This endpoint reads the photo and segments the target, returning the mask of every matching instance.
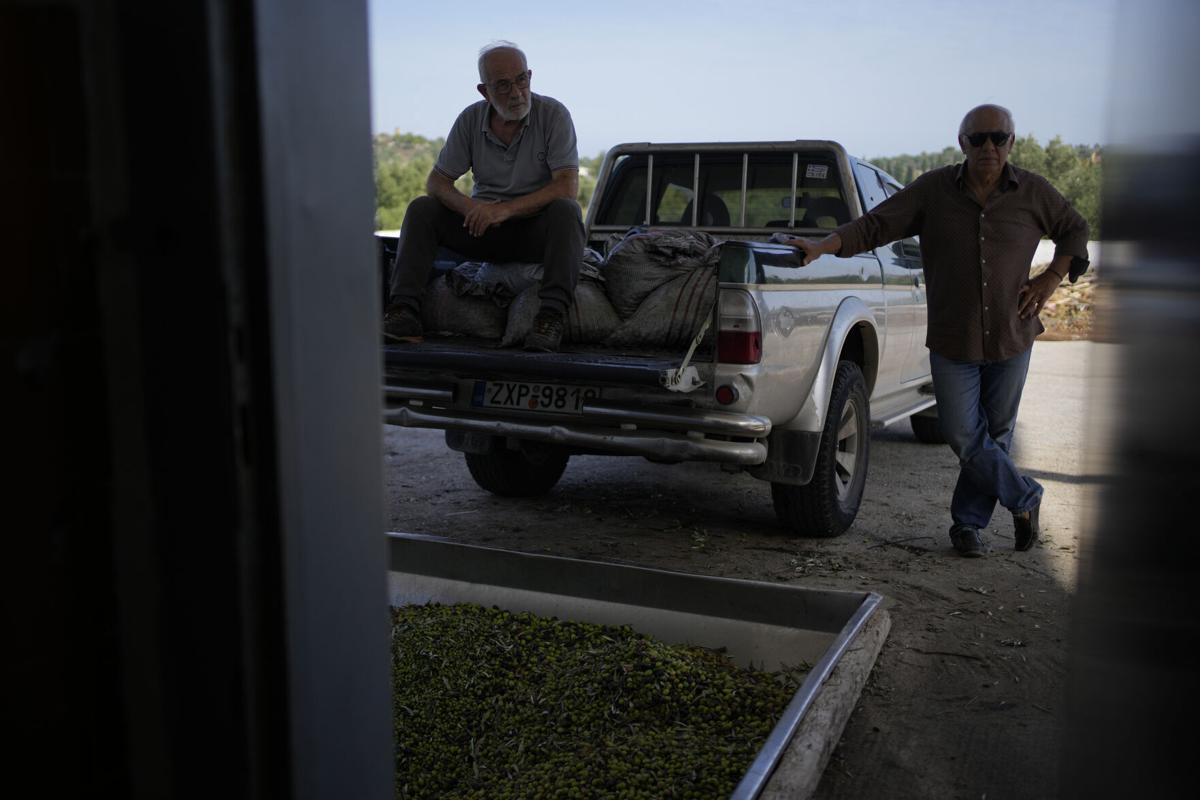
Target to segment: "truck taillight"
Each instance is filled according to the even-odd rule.
[[[720,363],[743,364],[758,364],[762,359],[762,336],[757,307],[752,297],[745,290],[723,289],[720,293],[717,339],[717,359]]]
[[[761,361],[762,345],[760,332],[719,331],[718,336],[718,359],[719,363],[744,364],[756,364]]]

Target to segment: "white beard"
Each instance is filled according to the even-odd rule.
[[[516,108],[506,105],[502,106],[494,101],[491,104],[494,111],[504,120],[508,122],[513,122],[523,120],[528,114],[531,107],[531,103],[528,99]]]

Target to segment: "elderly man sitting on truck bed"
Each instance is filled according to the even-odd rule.
[[[479,55],[479,92],[485,98],[462,110],[426,182],[427,194],[410,203],[403,222],[384,323],[385,338],[405,340],[421,336],[420,304],[439,244],[475,260],[541,262],[543,269],[539,311],[523,344],[526,350],[556,351],[561,341],[566,311],[572,302],[583,251],[584,233],[578,203],[578,156],[575,131],[569,112],[559,101],[530,92],[531,75],[524,52],[508,41],[486,46]],[[474,174],[474,188],[471,198],[459,193],[453,183],[470,168]]]

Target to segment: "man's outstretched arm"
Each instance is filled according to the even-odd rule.
[[[842,249],[842,240],[836,232],[830,234],[822,239],[816,239],[785,234],[775,234],[770,240],[798,248],[804,253],[803,264],[807,265],[821,256],[829,254],[836,254]]]

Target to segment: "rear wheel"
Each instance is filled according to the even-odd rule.
[[[838,365],[812,479],[808,484],[801,486],[772,482],[772,498],[777,516],[781,523],[799,535],[834,538],[844,532],[854,521],[862,499],[868,465],[870,413],[864,378],[858,364],[843,360]]]
[[[565,470],[569,457],[568,453],[551,449],[529,449],[515,450],[498,448],[488,453],[464,453],[471,476],[480,487],[492,493],[507,497],[530,497],[544,494],[554,487]]]

